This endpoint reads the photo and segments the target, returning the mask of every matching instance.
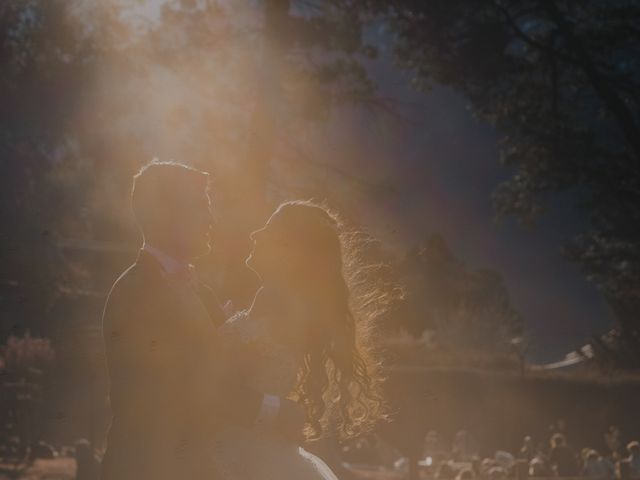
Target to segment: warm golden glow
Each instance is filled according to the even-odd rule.
[[[0,475],[42,478],[95,478],[102,459],[103,480],[227,479],[211,472],[227,471],[229,479],[331,480],[336,477],[460,480],[583,475],[601,480],[626,479],[640,476],[638,445],[638,421],[637,334],[637,284],[636,232],[625,224],[626,241],[608,243],[597,234],[583,261],[604,278],[612,270],[626,291],[600,295],[559,258],[560,229],[574,235],[575,217],[555,219],[535,238],[492,222],[490,190],[507,174],[494,168],[501,147],[517,173],[498,194],[500,208],[537,214],[540,207],[528,197],[562,189],[593,189],[598,200],[635,212],[636,180],[603,182],[599,169],[606,163],[626,165],[622,143],[638,153],[633,62],[605,63],[601,42],[624,43],[611,28],[625,16],[615,9],[607,24],[595,13],[613,6],[572,6],[577,20],[558,17],[571,2],[532,2],[523,14],[508,2],[297,0],[0,0],[0,111],[0,221],[0,434]],[[609,227],[623,214],[608,205],[589,220]],[[621,326],[601,336],[594,320],[616,316]],[[603,157],[585,173],[573,164],[584,154]],[[573,113],[567,101],[583,86],[588,101]],[[609,135],[611,118],[627,127],[618,137]],[[472,117],[467,104],[496,124]],[[571,319],[592,314],[576,331]],[[544,342],[571,346],[559,354]],[[595,246],[616,259],[602,262]]]

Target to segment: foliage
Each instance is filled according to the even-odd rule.
[[[623,331],[632,343],[638,346],[638,307],[640,303],[640,230],[637,226],[640,219],[640,80],[639,69],[640,37],[638,28],[640,5],[637,1],[619,0],[604,2],[596,0],[446,0],[369,0],[359,3],[364,20],[374,14],[388,23],[390,30],[385,39],[393,42],[398,63],[412,72],[415,87],[428,91],[436,83],[450,86],[466,96],[477,115],[492,122],[503,135],[501,160],[515,172],[495,193],[496,211],[502,215],[515,215],[527,223],[532,222],[543,212],[547,193],[569,191],[578,204],[590,214],[590,227],[576,238],[568,239],[566,255],[584,270],[586,277],[597,284],[616,311]]]
[[[66,1],[23,1],[7,0],[0,7],[0,110],[0,175],[4,180],[0,195],[0,216],[4,227],[0,239],[0,262],[3,267],[3,280],[21,289],[26,298],[37,299],[32,305],[40,304],[44,308],[57,296],[59,284],[69,273],[61,256],[54,248],[55,230],[64,220],[65,216],[78,212],[79,205],[71,201],[77,185],[65,190],[53,179],[56,166],[63,162],[75,163],[74,143],[68,133],[69,121],[79,106],[95,52],[95,46],[73,14]]]
[[[476,351],[508,352],[512,347],[514,338],[523,336],[523,328],[521,318],[513,306],[499,273],[491,270],[470,268],[454,255],[442,237],[433,234],[426,242],[411,251],[403,260],[401,267],[407,291],[403,312],[407,330],[419,336],[426,330],[433,333],[432,341],[440,347]]]
[[[457,369],[480,370],[491,372],[517,372],[521,367],[516,356],[504,348],[498,349],[459,348],[459,345],[444,344],[438,341],[438,333],[433,331],[425,331],[419,339],[404,331],[386,334],[383,343],[385,356],[390,368],[401,367],[432,369]]]
[[[10,336],[5,344],[0,347],[0,367],[5,372],[14,375],[23,375],[33,370],[42,371],[46,370],[52,363],[55,359],[55,353],[48,339],[32,337],[28,331],[23,337]]]

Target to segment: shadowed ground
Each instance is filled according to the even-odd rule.
[[[18,479],[21,480],[70,480],[75,478],[75,462],[73,458],[59,458],[48,460],[38,460],[21,474],[15,473],[0,465],[0,480]]]

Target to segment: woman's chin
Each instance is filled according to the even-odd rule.
[[[254,257],[251,255],[250,255],[246,258],[245,262],[246,266],[257,273],[256,267],[256,263]]]
[[[264,270],[257,259],[251,256],[249,256],[245,261],[246,266],[256,274],[260,278],[261,284],[265,284],[265,279],[263,275]]]

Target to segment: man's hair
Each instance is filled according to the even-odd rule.
[[[131,200],[132,209],[138,224],[143,232],[169,215],[168,210],[173,207],[178,207],[183,199],[190,193],[197,191],[206,192],[209,185],[209,174],[181,163],[170,161],[159,161],[154,159],[140,169],[138,173],[134,175]]]

